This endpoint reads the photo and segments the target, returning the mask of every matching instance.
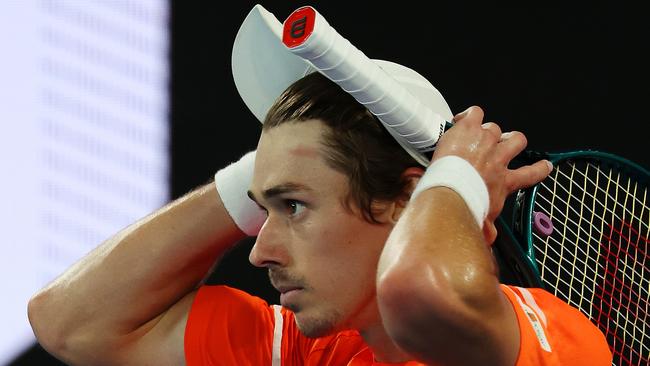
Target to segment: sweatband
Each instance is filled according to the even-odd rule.
[[[266,213],[253,201],[248,197],[247,192],[251,183],[254,169],[255,155],[255,151],[251,151],[246,154],[239,160],[218,171],[215,175],[215,185],[224,206],[233,220],[242,232],[250,236],[256,236],[259,232],[266,218]]]
[[[481,176],[471,164],[465,160],[457,156],[450,155],[437,159],[427,168],[425,173],[419,181],[411,196],[412,201],[418,194],[427,189],[438,186],[443,186],[452,189],[463,198],[481,228],[487,215],[489,208],[489,194],[486,186]]]

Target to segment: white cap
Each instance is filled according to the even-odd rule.
[[[260,122],[264,121],[267,112],[282,92],[294,82],[306,75],[317,70],[309,62],[289,51],[282,42],[283,25],[275,16],[260,5],[256,5],[249,13],[240,27],[235,40],[232,53],[232,70],[236,87],[244,102]],[[453,114],[440,92],[424,77],[412,69],[392,62],[372,59],[379,66],[425,106],[448,121],[452,120]],[[392,131],[388,129],[404,149],[423,165],[428,165],[428,159],[416,148],[406,143]]]

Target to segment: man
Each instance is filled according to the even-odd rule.
[[[217,174],[216,183],[200,187],[114,235],[33,297],[28,308],[34,332],[45,349],[72,365],[343,365],[420,364],[461,365],[612,364],[603,335],[579,312],[544,292],[500,286],[489,246],[496,236],[493,223],[509,193],[542,180],[551,170],[546,161],[509,171],[507,165],[526,145],[525,137],[517,131],[503,134],[496,123],[483,123],[483,110],[474,106],[454,118],[455,126],[440,139],[430,167],[425,170],[397,143],[372,114],[339,87],[316,72],[293,83],[275,102],[266,114],[256,154],[250,154]],[[281,292],[281,306],[269,306],[261,300],[226,286],[200,286],[214,261],[247,233],[258,236],[249,258],[254,265],[268,268],[272,284]],[[246,207],[244,190],[266,214]]]

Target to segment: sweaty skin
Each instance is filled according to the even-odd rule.
[[[403,173],[409,191],[394,201],[376,202],[378,224],[367,223],[357,209],[348,210],[344,202],[347,191],[347,178],[323,162],[320,139],[324,126],[320,121],[284,124],[264,132],[259,143],[253,183],[250,188],[252,195],[269,213],[250,256],[252,264],[269,268],[273,284],[282,292],[282,303],[295,311],[299,328],[312,337],[341,329],[356,328],[381,362],[396,362],[414,358],[450,365],[510,365],[516,356],[518,334],[511,307],[506,307],[496,279],[494,267],[486,245],[496,236],[492,222],[501,209],[505,196],[517,188],[540,181],[550,169],[543,163],[513,171],[506,170],[507,163],[526,143],[520,132],[499,143],[501,132],[495,123],[481,129],[482,111],[472,107],[440,141],[435,156],[458,155],[470,162],[483,177],[490,193],[490,212],[481,231],[463,201],[453,190],[438,187],[427,190],[409,204],[408,197],[424,170],[412,167]],[[33,296],[29,303],[29,318],[40,345],[69,365],[184,365],[183,335],[188,314],[198,286],[216,260],[244,236],[227,213],[212,182],[172,202],[115,234]],[[467,148],[476,142],[476,149]]]
[[[377,307],[375,287],[376,264],[387,236],[392,228],[391,208],[379,217],[383,224],[373,225],[365,221],[358,210],[350,211],[345,204],[348,177],[326,165],[321,137],[325,127],[319,120],[298,123],[286,123],[264,132],[259,142],[254,176],[250,191],[251,196],[268,211],[268,218],[261,230],[250,255],[250,260],[254,265],[268,268],[274,286],[280,290],[282,305],[294,311],[297,324],[303,334],[313,338],[344,329],[357,329],[367,340],[373,340],[377,347],[370,344],[378,354],[385,354],[388,359],[402,359],[402,352],[396,349],[383,330]],[[295,291],[283,292],[298,287]]]
[[[69,365],[184,365],[183,336],[188,313],[195,294],[195,289],[213,264],[232,244],[245,237],[232,220],[223,206],[214,184],[209,184],[198,188],[127,227],[97,247],[32,297],[28,306],[29,319],[38,341],[48,352]]]
[[[514,311],[499,286],[496,266],[488,248],[496,236],[494,221],[503,207],[506,196],[517,189],[535,184],[547,176],[552,168],[546,160],[514,170],[507,169],[508,164],[526,145],[525,137],[520,132],[513,132],[503,140],[499,126],[494,123],[482,124],[483,112],[479,107],[473,107],[455,118],[456,123],[441,139],[432,160],[449,155],[456,155],[471,163],[482,177],[488,189],[490,200],[490,209],[481,229],[459,195],[447,187],[434,187],[423,192],[410,203],[388,238],[380,259],[377,280],[379,304],[384,325],[392,338],[401,348],[422,361],[446,365],[513,365],[517,357],[519,341],[519,331]]]

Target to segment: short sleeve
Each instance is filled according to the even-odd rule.
[[[604,335],[585,315],[545,290],[536,288],[524,288],[512,286],[501,285],[503,291],[512,305],[516,313],[520,331],[520,345],[519,354],[516,366],[564,365],[581,366],[612,366],[612,355]]]
[[[265,301],[239,290],[225,286],[202,286],[197,293],[191,308],[185,330],[184,347],[187,366],[204,365],[271,365],[274,330],[274,311]]]

